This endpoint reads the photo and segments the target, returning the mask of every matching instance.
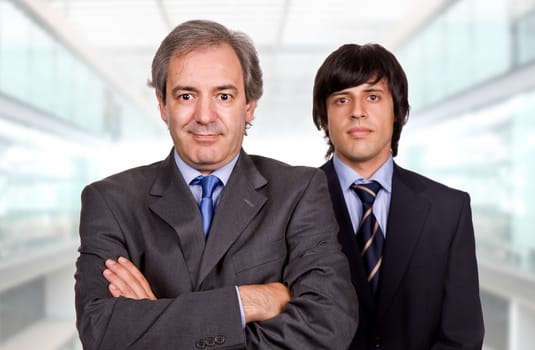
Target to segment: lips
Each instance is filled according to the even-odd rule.
[[[195,140],[203,142],[203,141],[208,142],[216,140],[217,136],[223,135],[223,128],[219,123],[201,124],[193,122],[186,126],[186,130]]]
[[[216,136],[219,134],[212,134],[214,133],[209,134],[201,133],[194,133],[192,132],[191,134],[197,137],[207,137]]]
[[[221,134],[213,134],[195,133],[190,133],[193,137],[195,140],[203,142],[203,141],[206,142],[213,141]]]
[[[369,135],[372,131],[371,129],[364,127],[354,127],[350,129],[349,129],[347,133],[352,137],[359,138],[365,137]]]

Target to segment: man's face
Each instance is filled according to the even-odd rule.
[[[374,84],[368,83],[335,92],[327,98],[328,131],[337,156],[345,163],[364,176],[369,177],[388,159],[390,152],[394,118],[393,99],[385,78]]]
[[[168,68],[166,104],[159,98],[161,118],[167,123],[178,155],[188,164],[205,175],[223,166],[233,159],[240,151],[245,131],[246,123],[253,120],[256,101],[246,102],[244,79],[239,60],[232,48],[226,44],[195,50],[184,55],[171,57]]]

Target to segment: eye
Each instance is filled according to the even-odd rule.
[[[346,97],[340,97],[335,100],[336,105],[337,104],[345,104],[349,102],[349,99]]]
[[[369,96],[368,98],[372,101],[377,101],[379,100],[379,96],[377,95],[372,95],[374,94],[370,95]]]
[[[219,99],[223,101],[229,101],[231,99],[231,95],[226,93],[223,93],[219,94]]]
[[[188,93],[185,93],[178,96],[178,98],[182,100],[188,101],[192,99],[192,95]]]

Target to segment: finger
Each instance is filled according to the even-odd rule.
[[[124,296],[135,299],[143,299],[145,298],[155,300],[156,298],[152,292],[148,293],[145,292],[145,288],[142,286],[142,282],[148,283],[139,270],[126,258],[122,258],[126,266],[113,260],[109,259],[106,261],[106,265],[118,278],[118,280],[114,280],[116,286],[122,291]],[[140,275],[142,280],[142,281],[138,281]],[[135,273],[137,272],[138,276],[137,279]]]
[[[114,296],[124,296],[130,298],[137,298],[134,292],[119,276],[109,269],[104,269],[103,274],[104,278],[111,284],[109,285],[114,285],[114,292],[111,294]]]
[[[146,294],[148,294],[152,292],[151,290],[148,282],[144,276],[139,270],[131,261],[126,258],[122,257],[119,257],[118,262],[129,271],[129,272],[136,280],[144,290]]]
[[[120,290],[113,284],[110,283],[108,286],[108,288],[113,297],[117,298],[121,296],[122,294]]]
[[[128,259],[123,257],[119,257],[118,262],[120,264],[134,277],[138,285],[143,289],[143,293],[144,297],[154,300],[156,299],[153,293],[149,283],[145,277],[133,263]]]
[[[131,273],[129,270],[117,262],[110,259],[106,261],[106,265],[111,272],[115,275],[112,282],[124,293],[122,294],[131,298],[139,299],[148,297],[144,294],[144,290],[135,277]]]

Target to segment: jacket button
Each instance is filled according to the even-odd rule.
[[[215,338],[212,336],[208,336],[210,337],[207,337],[205,342],[208,347],[213,347],[215,344]]]
[[[195,346],[198,349],[203,349],[207,347],[206,343],[204,339],[200,339],[196,341]]]
[[[378,336],[376,336],[375,339],[375,348],[379,349],[379,347],[380,349],[382,345],[381,344],[381,338]]]
[[[214,337],[214,341],[216,345],[221,345],[225,343],[225,337],[222,335],[218,335]]]

